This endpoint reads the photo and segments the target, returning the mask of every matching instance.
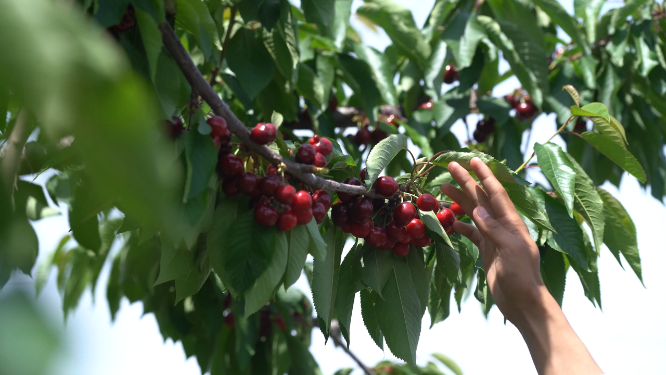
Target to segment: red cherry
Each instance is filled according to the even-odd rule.
[[[509,94],[504,97],[506,101],[510,104],[511,108],[516,108],[519,102],[513,94]]]
[[[400,226],[404,226],[408,224],[416,215],[416,209],[412,203],[408,202],[403,202],[394,208],[393,213],[393,219],[396,223],[396,225]]]
[[[366,127],[362,127],[364,128],[359,129],[356,135],[355,139],[357,143],[362,145],[366,145],[370,143],[372,139],[372,135],[368,128]]]
[[[374,227],[370,230],[369,234],[365,237],[366,243],[373,247],[378,247],[386,243],[387,239],[386,230],[381,227]]]
[[[341,227],[341,228],[343,232],[348,234],[351,233],[351,225],[349,224],[347,224]]]
[[[325,156],[324,155],[320,153],[316,153],[314,164],[314,166],[321,168],[325,167],[327,165],[327,161]]]
[[[297,214],[304,211],[311,210],[312,206],[312,197],[307,191],[301,190],[296,193],[293,200],[291,204],[292,208]]]
[[[254,194],[257,189],[258,185],[258,179],[252,172],[248,172],[243,174],[237,178],[237,185],[239,190],[246,195],[250,196]]]
[[[396,127],[399,126],[398,117],[394,116],[396,115],[390,114],[385,120],[386,123],[389,124],[396,126]]]
[[[450,208],[456,216],[460,216],[465,215],[465,213],[461,206],[455,202],[453,202]]]
[[[388,137],[388,134],[382,130],[378,127],[376,127],[371,134],[373,143],[377,143],[384,139]]]
[[[269,123],[258,123],[252,130],[250,134],[252,140],[257,143],[261,145],[265,145],[276,140],[277,128],[273,124]]]
[[[213,136],[211,137],[215,146],[215,147],[219,149],[221,146],[221,141],[219,137],[213,137]]]
[[[225,178],[223,181],[222,185],[222,189],[225,195],[231,196],[239,194],[239,190],[236,184],[236,178]]]
[[[281,316],[277,316],[273,318],[273,320],[278,326],[281,331],[285,331],[286,329],[286,325],[284,320]]]
[[[403,244],[408,244],[412,242],[412,240],[411,236],[407,235],[406,235],[404,239],[401,241],[399,242]]]
[[[587,123],[585,118],[583,117],[578,117],[576,123],[575,122],[574,132],[581,133],[587,131]]]
[[[351,203],[357,199],[359,195],[354,195],[347,193],[342,192],[338,192],[337,194],[339,199],[344,203]],[[344,180],[342,184],[347,184],[357,186],[362,186],[361,181],[354,177],[351,177]]]
[[[214,116],[207,120],[208,125],[210,125],[211,129],[211,136],[216,137],[221,137],[225,136],[229,134],[228,127],[225,119],[220,116]]]
[[[523,118],[527,119],[531,118],[534,114],[536,110],[535,106],[530,102],[526,101],[517,105],[516,109],[518,114],[522,116]]]
[[[277,174],[277,168],[273,165],[269,165],[266,170],[266,172],[268,175]]]
[[[437,214],[437,218],[442,226],[445,230],[451,227],[456,220],[454,212],[450,209],[448,208],[444,208],[438,213]]]
[[[323,154],[326,158],[328,156],[332,153],[333,149],[333,146],[330,140],[322,137],[319,141],[312,145],[315,147],[317,153]]]
[[[282,185],[278,187],[275,195],[275,199],[279,202],[286,205],[291,205],[293,201],[296,194],[296,190],[293,186],[289,185]]]
[[[485,133],[478,128],[473,132],[473,137],[477,143],[482,143],[486,141],[488,134]]]
[[[430,194],[421,194],[417,199],[417,204],[418,208],[422,211],[433,211],[437,208],[438,202],[436,198]]]
[[[364,167],[361,171],[359,176],[361,181],[364,183],[365,183],[367,173],[367,169],[365,168]]]
[[[330,196],[326,191],[322,190],[316,190],[313,194],[312,199],[313,197],[313,202],[317,202],[322,203],[325,208],[325,211],[328,211],[330,209],[332,201]]]
[[[331,209],[331,216],[333,224],[337,226],[342,227],[351,223],[351,214],[349,206],[341,203],[336,203],[338,204],[333,205]]]
[[[374,182],[373,186],[376,190],[378,194],[387,197],[391,197],[396,193],[398,189],[398,185],[394,178],[387,176],[381,176]]]
[[[432,110],[433,106],[433,102],[431,101],[427,101],[429,102],[422,103],[419,107],[420,110]]]
[[[328,110],[331,112],[335,112],[337,110],[338,104],[338,100],[336,96],[331,96],[329,100],[328,106]]]
[[[234,315],[233,313],[229,313],[228,315],[224,317],[225,324],[228,328],[232,328],[233,329],[235,325],[234,319]]]
[[[402,242],[408,235],[406,228],[403,226],[398,226],[394,221],[390,221],[386,226],[386,231],[389,238],[398,242]]]
[[[309,143],[314,146],[314,145],[320,141],[320,136],[315,134],[314,136],[309,139]]]
[[[296,212],[297,220],[297,224],[300,225],[306,225],[312,220],[313,216],[313,212],[312,208],[309,208],[304,210]]]
[[[260,205],[266,205],[270,206],[270,202],[267,197],[255,195],[251,197],[248,208],[252,209]]]
[[[277,191],[281,184],[281,180],[279,176],[275,175],[269,175],[269,176],[262,178],[259,183],[259,188],[262,194],[266,196],[271,197],[275,195]]]
[[[495,120],[491,117],[490,117],[486,120],[481,120],[477,122],[476,129],[485,134],[490,134],[494,131],[495,125]]]
[[[282,231],[288,231],[294,228],[297,224],[297,215],[290,209],[279,214],[277,225],[278,229]]]
[[[443,79],[444,83],[450,84],[458,80],[458,71],[456,67],[450,64],[447,64],[445,68],[445,72],[444,77]]]
[[[352,208],[352,221],[359,223],[363,223],[369,221],[374,211],[374,208],[371,200],[367,198],[360,198],[353,203]]]
[[[296,154],[296,160],[298,163],[309,164],[314,164],[316,157],[316,151],[313,145],[307,144],[302,144],[299,148]]]
[[[183,123],[181,118],[177,116],[173,116],[171,120],[165,120],[164,125],[166,133],[173,138],[178,138],[184,129]]]
[[[407,224],[406,229],[407,233],[413,238],[417,238],[417,239],[425,235],[425,225],[421,220],[414,218],[416,219],[413,219]]]
[[[270,227],[276,224],[279,215],[278,211],[273,207],[265,204],[261,204],[255,208],[254,218],[255,222],[263,226]]]
[[[449,236],[453,235],[455,232],[454,228],[453,227],[452,225],[451,227],[445,230],[446,234]]]
[[[432,241],[429,237],[425,236],[423,236],[421,237],[416,239],[412,239],[412,241],[411,243],[417,246],[421,247],[425,247],[431,244],[433,242]]]
[[[402,257],[406,256],[409,252],[410,249],[409,244],[397,243],[393,248],[393,253],[398,256]]]
[[[359,238],[363,238],[367,236],[372,228],[372,223],[369,221],[362,223],[352,223],[351,226],[351,234],[356,237]]]
[[[235,155],[231,154],[226,154],[217,165],[221,167],[222,174],[226,177],[238,177],[244,173],[244,169],[243,162],[241,158]]]
[[[317,224],[321,224],[326,216],[327,210],[323,204],[319,202],[314,202],[313,205],[312,212]]]
[[[390,250],[394,248],[394,247],[397,243],[394,241],[390,239],[387,239],[385,243],[377,247],[380,249],[385,250]]]

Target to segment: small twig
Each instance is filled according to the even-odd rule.
[[[554,137],[562,132],[565,128],[573,119],[577,117],[578,116],[570,116],[568,120],[547,140],[543,143],[547,143],[551,141]],[[524,169],[531,160],[535,155],[534,151],[531,156],[520,166],[515,170],[515,173],[517,173],[521,170]]]
[[[529,146],[533,132],[533,121],[530,125],[530,127],[527,138],[526,142],[525,151],[522,152],[525,153],[526,153],[529,148]]]
[[[216,79],[226,55],[227,48],[230,38],[234,24],[237,8],[235,5],[231,7],[229,24],[227,30],[225,34],[225,38],[223,42],[222,51],[221,50],[219,65],[211,69],[211,75],[209,83],[210,86],[214,86],[216,82]]]
[[[2,184],[1,189],[3,197],[11,196],[16,183],[17,176],[24,147],[30,134],[28,114],[24,108],[19,114],[13,130],[7,139],[7,142],[2,159],[1,166]]]
[[[346,344],[343,342],[340,336],[340,329],[338,323],[335,321],[331,321],[331,327],[329,333],[335,344],[343,349],[357,364],[365,373],[367,375],[375,375],[375,372],[369,367],[362,362],[354,353],[350,351]]]
[[[276,166],[284,165],[290,174],[312,188],[338,192],[344,192],[357,195],[364,195],[370,198],[384,198],[372,190],[368,191],[364,186],[358,186],[340,183],[313,175],[311,165],[300,164],[287,159],[283,159],[281,155],[267,147],[255,143],[250,137],[250,132],[234,114],[202,75],[181,43],[179,38],[168,23],[161,23],[159,26],[165,46],[179,66],[181,70],[193,89],[209,104],[214,113],[224,118],[227,122],[229,130],[240,139],[247,149],[263,157]]]
[[[593,46],[592,47],[591,49],[594,50],[600,47],[602,47],[606,45],[611,41],[612,37],[613,36],[609,36],[602,40],[601,40]],[[569,61],[574,61],[584,56],[584,52],[582,51],[580,52],[575,54],[569,57],[568,58]]]

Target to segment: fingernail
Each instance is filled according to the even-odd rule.
[[[476,209],[476,214],[483,220],[484,220],[489,217],[489,215],[485,208],[481,206],[478,206]]]

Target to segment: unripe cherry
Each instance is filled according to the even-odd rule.
[[[425,225],[421,220],[414,218],[416,219],[413,219],[407,224],[406,229],[407,233],[409,234],[411,238],[420,238],[424,236],[425,234],[425,229],[426,231]]]
[[[421,194],[417,199],[417,205],[420,211],[433,211],[437,208],[438,202],[436,198],[430,194]]]
[[[258,123],[252,130],[250,134],[251,139],[255,142],[261,145],[265,145],[276,140],[277,130],[273,124],[269,123]]]
[[[312,197],[307,191],[301,190],[296,193],[294,197],[293,201],[291,205],[292,209],[298,214],[301,212],[311,210],[312,206]]]

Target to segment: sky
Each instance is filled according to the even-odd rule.
[[[603,310],[596,309],[585,297],[578,277],[572,272],[568,273],[563,309],[571,324],[601,367],[607,374],[638,373],[647,375],[666,373],[666,321],[662,318],[666,307],[666,285],[661,276],[661,265],[666,264],[666,248],[659,234],[666,222],[666,207],[642,190],[635,178],[625,175],[619,189],[609,184],[602,186],[617,197],[630,214],[636,224],[641,254],[645,288],[630,269],[623,270],[607,249],[603,249],[599,264]],[[62,308],[53,273],[38,301],[54,326],[59,327],[65,338],[63,353],[52,367],[52,375],[98,375],[127,374],[197,375],[201,373],[194,358],[186,359],[181,344],[163,340],[153,315],[142,316],[142,305],[122,302],[116,321],[112,323],[104,293],[109,271],[108,264],[102,273],[95,297],[85,292],[78,307],[63,326]],[[424,316],[416,360],[421,365],[433,360],[431,353],[443,353],[456,361],[466,374],[536,374],[528,350],[516,328],[505,321],[496,307],[492,309],[487,320],[483,315],[479,303],[471,296],[462,306],[462,314],[453,309],[450,318],[430,329],[429,315]],[[369,366],[385,359],[396,360],[389,351],[382,352],[369,337],[361,319],[359,301],[356,297],[352,322],[350,349]],[[335,348],[332,342],[325,344],[320,331],[313,330],[312,351],[324,374],[330,375],[342,367],[357,367],[341,348]],[[66,215],[33,223],[40,240],[40,257],[50,253],[69,228]],[[535,122],[529,149],[537,142],[543,142],[556,130],[554,117],[541,115]],[[353,23],[366,43],[382,51],[390,41],[380,29],[376,34],[354,19]],[[411,9],[418,26],[423,24],[434,1],[393,0]],[[34,280],[18,274],[9,283],[3,293],[16,289],[34,290]],[[495,90],[494,95],[504,95],[520,85],[515,79],[510,79]],[[451,129],[462,140],[466,139],[464,124],[459,121]],[[305,290],[309,288],[303,276],[295,285]],[[573,0],[561,2],[571,12]],[[361,1],[354,1],[353,10],[360,6]],[[538,178],[533,172],[527,179]],[[554,141],[562,144],[558,136]]]

